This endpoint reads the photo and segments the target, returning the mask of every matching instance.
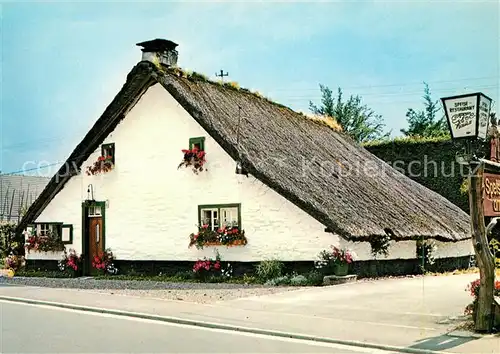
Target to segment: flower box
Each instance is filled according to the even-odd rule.
[[[206,161],[205,157],[206,155],[205,151],[201,151],[196,148],[189,150],[184,149],[182,151],[184,155],[182,162],[178,165],[178,169],[183,166],[188,167],[192,167],[195,174],[204,170],[204,165]]]
[[[244,230],[240,230],[236,227],[232,227],[228,228],[224,227],[217,230],[210,230],[208,225],[202,225],[197,234],[193,233],[190,236],[190,240],[189,247],[196,246],[196,248],[201,249],[206,246],[218,246],[223,245],[228,247],[235,246],[242,246],[246,245],[248,241],[246,239]]]
[[[87,166],[87,170],[86,171],[87,175],[95,175],[100,173],[104,173],[110,171],[114,168],[113,160],[112,156],[99,156],[97,160],[98,161],[95,161],[93,165],[89,166]]]

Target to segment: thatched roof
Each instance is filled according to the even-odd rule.
[[[160,69],[148,62],[140,62],[130,73],[124,86],[91,130],[68,159],[80,166],[114,128],[145,91],[153,84],[160,83],[182,106],[222,147],[233,159],[241,161],[245,170],[321,222],[329,230],[353,241],[366,241],[373,237],[389,234],[394,240],[406,240],[424,237],[447,241],[456,241],[468,238],[470,233],[468,216],[463,211],[440,195],[426,188],[401,174],[357,144],[347,135],[334,130],[319,120],[310,119],[284,106],[273,103],[246,90],[210,82],[198,75],[185,76],[181,71]],[[23,220],[21,227],[38,216],[44,207],[63,186],[68,177],[57,182],[53,179]],[[239,119],[239,144],[237,137]]]

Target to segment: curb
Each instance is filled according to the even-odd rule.
[[[277,331],[246,327],[237,326],[185,319],[167,316],[160,316],[149,314],[108,309],[46,301],[6,296],[0,296],[0,300],[16,303],[22,303],[36,305],[41,305],[59,308],[106,314],[144,319],[164,322],[169,323],[186,325],[205,328],[216,329],[269,336],[294,339],[356,347],[404,353],[419,354],[453,354],[452,352],[448,352],[428,350],[414,348],[393,346],[380,344],[347,340],[343,340],[302,334]]]

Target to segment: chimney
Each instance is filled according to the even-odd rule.
[[[162,65],[168,67],[175,66],[177,62],[178,56],[178,52],[174,49],[179,45],[169,40],[161,39],[156,39],[148,41],[137,43],[137,45],[142,47],[142,60],[151,62],[156,64],[158,62]]]

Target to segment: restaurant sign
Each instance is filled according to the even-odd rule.
[[[483,192],[483,200],[484,216],[500,216],[500,175],[487,173],[484,173],[483,180],[484,185]]]

